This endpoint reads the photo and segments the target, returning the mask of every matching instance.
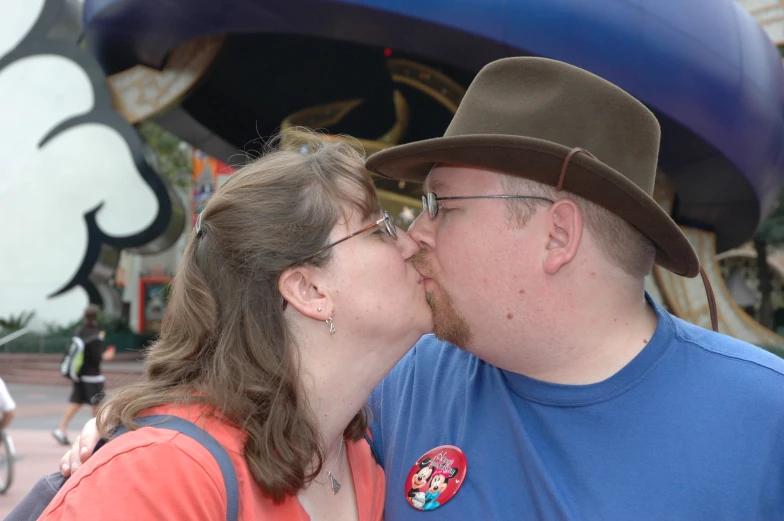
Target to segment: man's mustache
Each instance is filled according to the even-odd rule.
[[[423,276],[430,279],[435,279],[433,271],[426,258],[428,252],[422,250],[411,257],[411,261],[416,270]]]

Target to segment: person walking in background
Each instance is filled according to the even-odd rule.
[[[83,356],[81,364],[70,363],[73,383],[73,390],[62,420],[58,428],[52,431],[53,437],[62,445],[70,444],[67,435],[67,427],[69,422],[84,404],[92,406],[94,417],[97,413],[98,407],[104,397],[105,385],[105,379],[101,372],[101,361],[110,360],[114,357],[114,348],[104,349],[104,333],[98,329],[98,323],[99,307],[91,303],[85,310],[83,323],[74,335],[72,342],[76,343]]]

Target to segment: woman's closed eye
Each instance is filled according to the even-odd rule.
[[[392,238],[389,234],[389,233],[384,230],[380,229],[374,230],[371,234],[374,238],[378,238],[385,242],[388,240],[386,239],[392,239]]]

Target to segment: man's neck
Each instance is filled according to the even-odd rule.
[[[644,299],[641,292],[626,298],[618,298],[617,293],[604,292],[605,298],[596,293],[584,301],[588,304],[564,307],[558,317],[533,332],[531,327],[524,331],[505,331],[507,339],[497,338],[496,346],[508,346],[490,354],[477,353],[481,358],[503,369],[521,374],[541,381],[569,385],[585,385],[603,381],[618,372],[643,350],[654,334],[658,321],[655,311]]]

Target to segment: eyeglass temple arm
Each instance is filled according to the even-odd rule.
[[[463,196],[441,197],[436,197],[435,199],[436,201],[445,200],[468,199],[496,198],[503,199],[519,198],[544,200],[552,203],[555,202],[548,198],[537,196],[527,196],[505,195],[489,195],[485,196]]]
[[[374,223],[339,240],[326,246],[315,253],[298,262],[297,265],[308,261],[316,257],[325,251],[347,240],[365,232],[384,223],[385,219],[383,218]]]
[[[296,264],[301,264],[310,260],[316,257],[325,251],[355,236],[365,232],[384,223],[385,219],[386,218],[382,218],[374,223],[337,241],[326,246],[315,253],[297,262]],[[283,297],[283,302],[282,307],[285,311],[288,303]]]

